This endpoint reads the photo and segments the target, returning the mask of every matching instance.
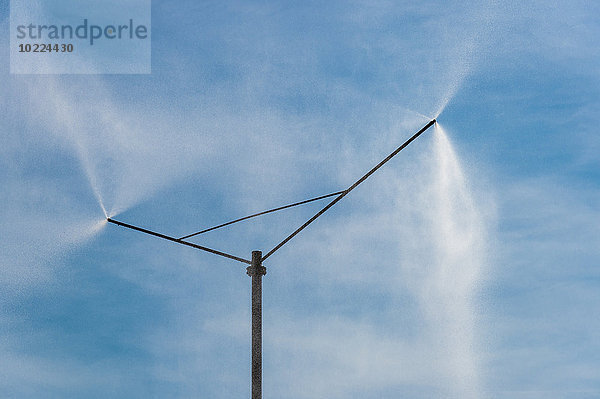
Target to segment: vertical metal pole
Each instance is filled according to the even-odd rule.
[[[266,274],[266,268],[262,266],[262,251],[252,251],[252,263],[247,269],[247,273],[252,279],[252,360],[251,367],[252,389],[252,399],[261,399],[262,395],[262,276]]]

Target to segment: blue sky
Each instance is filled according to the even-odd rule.
[[[10,398],[129,398],[250,397],[250,280],[240,264],[104,223],[98,197],[117,219],[178,236],[261,210],[345,188],[438,113],[441,130],[424,135],[268,261],[264,287],[264,397],[311,398],[592,398],[600,396],[600,141],[595,120],[600,110],[599,5],[591,1],[549,2],[399,2],[385,1],[321,2],[239,2],[153,1],[152,6],[152,75],[10,75],[9,70],[9,3],[0,3],[1,61],[0,227],[2,242],[0,277],[0,393]],[[199,237],[195,242],[247,257],[253,249],[269,249],[319,208],[309,205]]]

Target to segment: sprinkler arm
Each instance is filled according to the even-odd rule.
[[[252,265],[252,261],[223,252],[186,241],[184,239],[251,218],[295,206],[334,196],[336,197],[306,222],[287,237],[261,258],[261,262],[265,260],[299,233],[325,212],[338,202],[390,160],[430,127],[436,123],[436,119],[433,119],[383,160],[345,190],[313,198],[299,202],[272,209],[235,220],[179,238],[173,237],[129,224],[111,218],[107,218],[108,222],[174,242],[198,249],[244,263]]]
[[[138,231],[161,238],[181,244],[188,246],[231,259],[248,264],[253,263],[249,260],[248,260],[223,252],[189,242],[173,237],[169,236],[146,229],[142,228],[129,224],[118,221],[107,217],[107,221],[116,225],[132,229]]]
[[[359,185],[406,147],[419,136],[437,122],[433,119],[388,156],[359,179],[323,208],[311,218],[282,241],[266,254],[261,260],[265,260],[310,224],[334,205]]]

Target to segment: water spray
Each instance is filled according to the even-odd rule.
[[[252,359],[251,363],[252,399],[261,399],[262,395],[262,276],[266,275],[266,269],[263,265],[263,261],[269,257],[337,203],[389,161],[423,133],[437,123],[435,118],[428,123],[385,158],[352,184],[347,189],[267,210],[244,217],[177,238],[126,223],[107,217],[107,221],[116,225],[127,228],[170,241],[207,252],[250,265],[245,269],[252,280]],[[263,256],[261,251],[252,251],[251,260],[186,241],[186,239],[217,229],[269,213],[325,199],[335,197],[318,212],[280,242]]]

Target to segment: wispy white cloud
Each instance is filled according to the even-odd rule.
[[[490,341],[491,358],[488,370],[491,382],[498,397],[515,397],[520,398],[539,397],[548,392],[577,397],[594,393],[598,368],[593,356],[600,343],[593,332],[598,329],[597,304],[600,299],[595,288],[598,275],[600,225],[597,192],[559,180],[555,176],[505,183],[499,205],[502,221],[499,239],[498,267],[495,271],[490,304],[484,321],[495,326],[494,339]]]

